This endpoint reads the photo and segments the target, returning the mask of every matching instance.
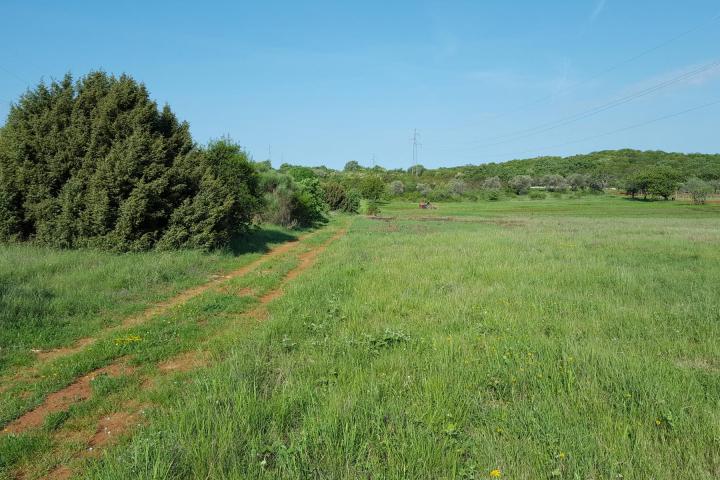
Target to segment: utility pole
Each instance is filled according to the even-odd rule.
[[[413,134],[412,140],[413,152],[413,165],[417,165],[418,161],[418,149],[421,145],[421,143],[419,143],[419,138],[420,136],[416,129],[414,129]]]

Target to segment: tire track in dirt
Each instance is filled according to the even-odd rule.
[[[77,340],[74,345],[47,351],[35,351],[37,361],[34,365],[15,373],[9,378],[0,378],[4,384],[0,390],[0,394],[16,382],[29,379],[44,364],[57,359],[78,353],[97,342],[100,337],[121,329],[141,324],[146,321],[165,312],[174,307],[185,303],[195,297],[229,280],[245,275],[270,259],[286,253],[294,249],[304,240],[318,233],[314,232],[282,244],[265,253],[261,257],[250,263],[224,275],[220,275],[210,281],[183,291],[170,299],[152,306],[141,313],[127,318],[117,325],[100,330],[92,337],[87,337]]]
[[[102,448],[112,445],[113,441],[129,432],[138,422],[138,409],[136,400],[132,400],[110,414],[106,414],[99,420],[95,434],[85,442],[93,450],[85,450],[77,453],[76,458],[82,458],[98,455]],[[288,272],[277,287],[261,296],[258,305],[240,316],[262,320],[266,318],[266,305],[284,294],[284,287],[309,268],[313,266],[319,255],[326,250],[328,246],[346,234],[348,228],[341,228],[335,234],[322,244],[299,255],[299,264]],[[156,377],[176,372],[188,372],[206,366],[210,363],[205,350],[194,350],[185,352],[158,364]],[[73,472],[67,465],[60,465],[43,478],[51,480],[70,478]],[[156,387],[152,377],[141,380],[141,388],[148,391]],[[114,431],[112,438],[105,433],[108,429],[111,424]],[[225,330],[218,332],[215,336],[222,335]]]
[[[86,400],[92,396],[92,381],[104,374],[113,377],[134,372],[133,368],[125,365],[123,360],[93,371],[81,377],[71,384],[64,388],[48,395],[40,406],[26,413],[10,423],[3,429],[3,433],[17,434],[22,433],[30,429],[40,427],[44,422],[48,415],[66,410],[75,403]]]
[[[324,243],[316,248],[304,253],[299,256],[299,265],[287,273],[277,288],[267,293],[260,297],[260,304],[264,305],[279,297],[284,293],[282,290],[285,285],[295,279],[302,273],[313,265],[317,257],[331,244],[346,234],[347,228],[342,228]]]
[[[128,317],[119,324],[102,330],[93,337],[89,337],[78,340],[74,346],[36,353],[39,361],[48,361],[78,352],[97,341],[97,337],[120,329],[137,325],[154,317],[162,314],[174,307],[180,305],[226,281],[245,275],[270,259],[288,252],[297,247],[300,241],[314,234],[310,234],[295,240],[289,241],[269,251],[256,260],[224,275],[220,275],[210,281],[183,291],[170,299],[152,306],[138,315]]]
[[[184,303],[226,281],[245,275],[271,259],[289,252],[296,248],[300,242],[318,233],[314,232],[297,239],[283,244],[269,251],[254,261],[219,278],[184,291],[167,301],[156,305],[146,310],[140,315],[128,318],[119,325],[101,331],[97,337],[80,339],[74,347],[55,350],[53,355],[48,356],[45,360],[58,358],[78,352],[95,343],[99,338],[120,328],[139,324],[176,306]],[[114,377],[114,370],[122,363],[122,359],[115,361],[106,366],[87,373],[69,385],[48,395],[40,406],[36,407],[9,423],[1,430],[0,434],[7,433],[17,434],[41,426],[46,417],[50,414],[66,410],[73,404],[86,399],[91,396],[90,382],[97,376],[106,373]],[[13,379],[13,383],[29,378],[33,373],[37,372],[38,364],[32,368],[24,371],[19,377],[16,373]],[[9,388],[9,384],[2,387]]]

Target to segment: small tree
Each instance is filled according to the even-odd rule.
[[[374,175],[370,175],[362,179],[360,186],[360,192],[363,197],[367,199],[374,200],[378,200],[382,197],[385,192],[385,185],[382,179],[378,176]]]
[[[712,194],[713,193],[720,193],[720,180],[713,180],[709,182],[713,190]]]
[[[599,176],[591,176],[588,181],[588,186],[592,191],[599,192],[603,192],[608,185],[607,180]]]
[[[568,186],[566,180],[563,176],[555,174],[551,174],[544,177],[543,182],[547,190],[555,192],[561,192],[567,190]]]
[[[452,179],[448,184],[448,189],[450,193],[457,195],[463,195],[466,190],[466,184],[463,180],[459,179]]]
[[[526,194],[530,188],[532,184],[532,178],[527,175],[519,175],[512,178],[509,183],[509,186],[517,195]]]
[[[703,204],[706,202],[708,194],[710,194],[713,190],[712,186],[707,182],[695,177],[692,177],[682,185],[681,190],[691,195],[694,204]]]
[[[358,213],[361,199],[360,194],[355,190],[347,190],[343,201],[340,206],[339,210],[348,213]]]
[[[625,178],[623,187],[625,191],[626,195],[630,195],[634,199],[640,192],[641,194],[640,187],[640,183],[636,175]]]
[[[339,210],[346,196],[346,190],[344,186],[338,182],[334,181],[324,183],[323,188],[325,201],[328,205],[331,210]]]
[[[361,170],[362,168],[358,162],[353,160],[354,161],[349,161],[345,164],[344,169],[345,172],[355,172]]]
[[[432,189],[429,185],[420,183],[416,185],[416,189],[420,194],[421,196],[425,197],[432,193]]]
[[[669,167],[663,166],[658,166],[648,170],[641,178],[647,183],[647,192],[648,194],[660,196],[667,200],[676,192],[679,186],[679,181],[677,172]]]
[[[575,191],[582,190],[588,186],[589,180],[587,176],[579,173],[574,173],[567,176],[567,182],[572,190]]]
[[[400,195],[404,193],[405,187],[402,181],[398,180],[396,180],[390,183],[389,189],[391,194],[396,196]]]
[[[499,177],[495,176],[494,177],[490,177],[484,180],[483,185],[482,183],[482,188],[486,190],[498,190],[502,188],[502,183]]]

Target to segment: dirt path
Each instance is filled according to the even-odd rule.
[[[123,367],[120,361],[87,374],[68,387],[50,395],[42,405],[27,413],[10,424],[5,431],[15,433],[20,433],[42,425],[49,414],[67,409],[74,403],[88,399],[91,395],[90,382],[97,376],[105,373],[115,375],[122,371]],[[80,458],[97,455],[102,448],[108,446],[140,422],[138,412],[140,408],[134,399],[109,414],[105,414],[97,421],[97,428],[93,435],[87,438],[85,444],[91,448],[77,453],[76,458]],[[322,244],[300,255],[298,265],[288,272],[277,287],[259,298],[259,305],[241,315],[245,317],[260,320],[266,319],[266,305],[284,294],[284,287],[313,265],[319,255],[331,244],[345,235],[347,228],[341,228],[330,238]],[[207,366],[209,362],[207,352],[202,349],[184,352],[158,364],[155,378],[174,372],[186,372]],[[276,256],[291,250],[297,242],[279,247],[251,264],[235,271],[222,279],[225,280],[245,274],[256,267],[270,255]],[[218,282],[212,282],[190,290],[195,294],[186,292],[163,304],[167,308],[189,299],[212,287]],[[69,478],[73,472],[65,465],[60,465],[43,478],[52,479]],[[150,391],[155,387],[154,377],[148,377],[141,380],[142,389]],[[214,335],[223,335],[224,330]]]
[[[311,233],[294,240],[284,243],[272,249],[256,260],[224,275],[218,275],[210,281],[183,291],[170,299],[152,306],[141,313],[127,318],[117,325],[99,331],[92,337],[88,337],[77,340],[72,346],[45,351],[36,352],[37,364],[22,373],[26,376],[31,375],[41,364],[80,352],[87,347],[94,344],[100,337],[118,330],[140,324],[154,317],[162,314],[174,307],[180,305],[226,281],[245,275],[267,261],[273,258],[288,252],[297,247],[301,241],[315,234]]]
[[[133,372],[133,368],[124,365],[122,358],[120,361],[87,374],[68,386],[47,396],[44,402],[38,407],[26,413],[9,424],[2,432],[17,434],[30,429],[40,427],[44,422],[48,415],[67,410],[71,405],[90,398],[92,394],[92,381],[103,375],[114,377]]]

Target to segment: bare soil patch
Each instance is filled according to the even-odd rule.
[[[97,430],[88,443],[94,454],[97,448],[103,447],[116,440],[126,432],[138,426],[141,422],[141,412],[142,408],[137,407],[133,409],[129,408],[124,411],[114,412],[101,418],[98,423]]]
[[[202,352],[194,351],[190,351],[170,359],[158,365],[158,369],[162,372],[186,372],[208,365],[208,360]]]
[[[66,387],[49,395],[41,405],[18,418],[5,427],[4,432],[17,434],[41,426],[48,415],[54,413],[64,411],[74,404],[89,399],[92,394],[91,382],[96,378],[104,374],[115,377],[124,374],[132,373],[133,369],[123,363],[119,362],[94,371],[85,375]]]
[[[48,351],[39,351],[36,356],[39,361],[49,361],[57,358],[76,353],[95,342],[96,338],[86,337],[88,338],[83,338],[77,341],[73,346],[69,347],[53,349]]]

